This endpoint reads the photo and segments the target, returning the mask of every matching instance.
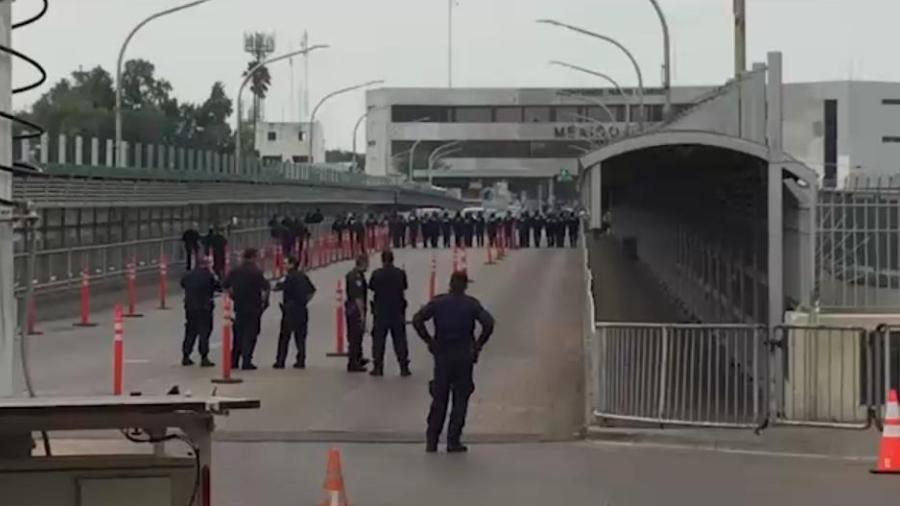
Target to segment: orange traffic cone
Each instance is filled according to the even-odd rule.
[[[878,474],[890,473],[900,474],[900,405],[898,405],[898,398],[897,391],[893,389],[890,392],[884,419],[884,426],[880,452],[877,468],[871,471]]]
[[[324,484],[324,489],[328,497],[322,502],[322,506],[349,506],[349,502],[346,494],[342,472],[340,451],[336,449],[331,449],[329,453],[326,478]]]

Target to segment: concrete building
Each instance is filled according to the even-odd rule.
[[[824,187],[863,186],[878,184],[900,186],[900,99],[900,83],[851,81],[834,82],[792,83],[784,85],[784,131],[785,151],[817,172]]]
[[[422,88],[384,88],[368,91],[366,171],[374,175],[396,174],[413,176],[418,182],[431,179],[434,185],[461,189],[466,198],[477,198],[482,190],[504,181],[513,193],[524,200],[546,202],[554,199],[568,200],[576,198],[574,184],[568,176],[578,174],[577,156],[637,128],[641,115],[640,101],[635,89],[620,90],[599,88],[584,89]],[[659,88],[645,90],[646,121],[648,125],[661,121],[664,96]],[[674,111],[678,112],[711,88],[703,87],[680,87],[673,90]],[[459,143],[445,148],[446,156],[431,156],[447,143]],[[429,158],[434,169],[429,177]]]
[[[264,163],[283,162],[304,163],[310,161],[309,150],[309,135],[310,125],[307,121],[302,123],[292,122],[259,122],[256,129],[255,140],[255,147]],[[325,143],[324,132],[321,122],[316,122],[314,132],[313,147],[314,161],[319,162],[325,162]]]

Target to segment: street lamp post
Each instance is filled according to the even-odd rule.
[[[640,97],[640,128],[643,130],[646,113],[644,99],[644,90],[642,73],[639,65],[636,59],[630,51],[622,44],[616,40],[608,36],[554,20],[548,19],[539,19],[536,23],[547,24],[568,29],[575,32],[606,41],[614,45],[622,51],[630,60],[636,72]]]
[[[313,109],[309,121],[309,159],[310,163],[314,163],[314,143],[315,117],[318,110],[327,100],[335,96],[369,86],[384,83],[384,80],[375,80],[336,90],[324,96]]]
[[[548,63],[552,65],[557,65],[601,78],[612,84],[621,97],[626,95],[620,85],[616,81],[606,74],[576,65],[557,60],[552,60]],[[626,104],[626,124],[630,126],[631,122],[631,104]],[[570,96],[579,96],[587,99],[588,97],[574,94]],[[599,105],[605,108],[605,104],[597,103]]]
[[[328,45],[315,45],[310,47],[289,52],[260,62],[248,71],[241,82],[237,95],[237,117],[235,155],[235,172],[240,174],[240,168],[242,165],[242,136],[241,132],[242,110],[242,92],[252,78],[256,71],[266,65],[295,56],[308,53],[318,49],[328,48]]]
[[[663,85],[665,93],[665,102],[663,115],[664,119],[669,119],[671,110],[671,61],[670,38],[668,24],[663,11],[659,5],[657,0],[650,0],[660,20],[663,34],[664,58],[664,74]]]
[[[459,149],[453,149],[462,144],[462,141],[453,141],[442,145],[437,148],[429,155],[428,164],[428,177],[429,185],[433,185],[433,165],[439,159],[438,155],[450,154],[459,151]]]
[[[124,160],[121,155],[122,151],[122,113],[121,94],[122,68],[124,56],[127,47],[132,39],[139,30],[149,23],[154,20],[210,1],[211,0],[195,0],[190,2],[158,12],[146,18],[136,25],[127,36],[120,49],[117,60],[116,83],[115,112],[115,129],[114,166],[119,167],[124,166]]]

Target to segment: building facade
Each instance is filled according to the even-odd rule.
[[[437,186],[460,189],[466,198],[476,199],[488,188],[502,182],[522,201],[541,202],[574,198],[575,191],[571,176],[577,174],[579,156],[588,150],[637,129],[642,117],[646,125],[662,122],[664,98],[662,89],[646,89],[643,110],[636,90],[593,89],[409,88],[384,88],[368,91],[366,171],[374,175],[404,175],[420,182],[430,181]],[[674,113],[689,106],[695,98],[711,89],[706,87],[679,87],[672,90]]]
[[[282,162],[305,163],[311,162],[309,148],[310,122],[258,122],[255,137],[255,147],[263,163],[275,163]],[[325,162],[325,144],[324,131],[320,122],[316,122],[314,126],[313,149],[314,161],[321,163]]]
[[[882,185],[900,186],[900,95],[900,83],[852,81],[791,83],[784,85],[784,135],[786,152],[816,171],[824,187],[832,187]]]

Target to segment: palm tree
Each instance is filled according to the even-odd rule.
[[[258,69],[254,73],[251,79],[251,84],[250,89],[254,96],[253,107],[251,118],[252,123],[256,123],[260,116],[260,111],[262,102],[266,97],[269,88],[271,84],[271,76],[266,66],[263,66]],[[248,63],[247,69],[244,73],[245,76],[257,65],[259,64],[259,60],[253,60]]]

